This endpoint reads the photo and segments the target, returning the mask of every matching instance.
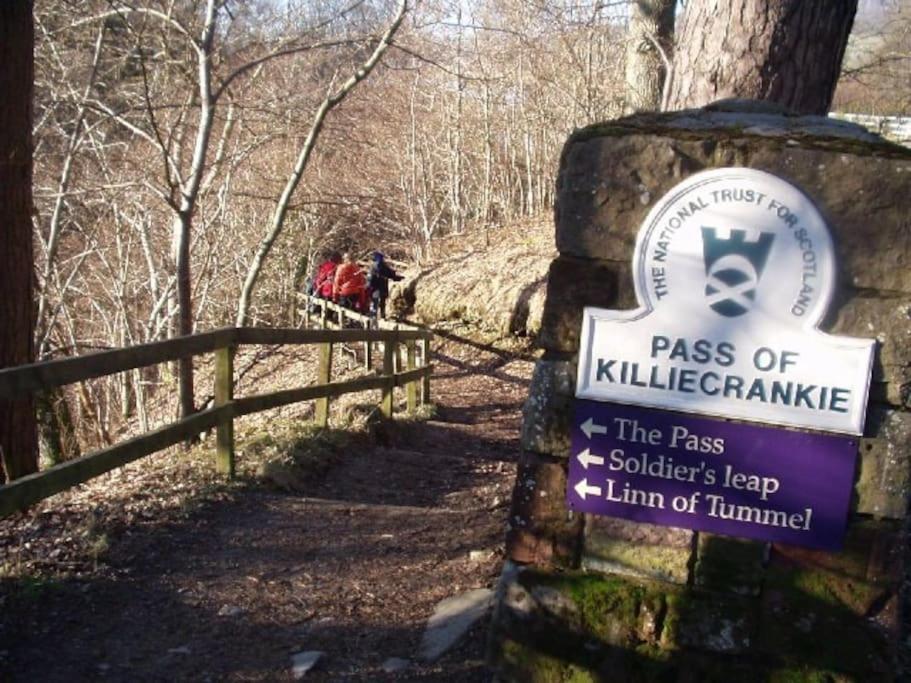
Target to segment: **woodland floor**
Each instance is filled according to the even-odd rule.
[[[382,663],[391,657],[414,659],[428,617],[440,600],[480,587],[494,587],[502,565],[504,532],[518,451],[520,412],[533,366],[528,355],[471,342],[455,328],[436,344],[432,391],[437,413],[427,421],[400,421],[347,449],[327,472],[289,494],[246,479],[230,486],[217,481],[209,463],[188,469],[174,454],[161,459],[154,480],[135,485],[131,498],[108,501],[103,486],[92,489],[90,502],[53,499],[0,525],[0,673],[0,681],[291,681],[291,655],[300,651],[319,650],[327,653],[305,681],[490,681],[491,675],[483,663],[487,622],[477,625],[460,645],[434,664],[414,664],[401,673],[384,673]],[[150,507],[135,502],[157,498],[172,502]],[[178,495],[182,487],[195,491],[191,497]]]

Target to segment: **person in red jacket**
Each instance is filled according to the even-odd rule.
[[[318,269],[312,285],[312,294],[321,298],[327,299],[331,299],[333,295],[333,284],[336,271],[341,258],[338,252],[332,252],[327,261],[321,264]]]
[[[341,264],[336,271],[333,286],[333,300],[348,308],[355,310],[362,311],[366,292],[366,278],[359,265],[352,261],[350,253],[345,253]]]

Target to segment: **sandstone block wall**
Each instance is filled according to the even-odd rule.
[[[504,679],[522,681],[892,681],[900,668],[907,511],[911,453],[911,150],[894,146],[848,123],[751,109],[750,103],[727,103],[701,110],[635,116],[577,131],[565,145],[557,182],[556,237],[559,254],[549,270],[539,343],[546,353],[538,363],[525,409],[522,442],[525,454],[518,472],[507,540],[508,556],[491,635],[491,657]],[[732,165],[770,171],[802,189],[817,205],[832,231],[839,271],[837,291],[823,330],[878,340],[866,432],[858,448],[856,480],[844,551],[828,553],[572,513],[564,505],[569,438],[582,309],[587,305],[618,309],[636,307],[630,264],[637,231],[653,202],[693,172]]]

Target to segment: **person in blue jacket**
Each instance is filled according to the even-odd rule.
[[[389,292],[389,280],[400,281],[404,278],[397,274],[385,261],[384,255],[377,250],[373,255],[373,261],[368,278],[368,286],[371,292],[371,315],[375,317],[386,317],[385,307]]]

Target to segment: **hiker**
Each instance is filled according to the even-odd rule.
[[[343,256],[341,265],[336,270],[333,286],[332,297],[336,302],[350,309],[363,312],[367,285],[365,276],[359,265],[352,260],[350,253],[346,252]]]
[[[341,260],[341,256],[338,252],[334,251],[330,255],[327,261],[323,262],[319,267],[312,283],[310,294],[325,299],[331,299],[333,295],[333,283],[337,268]]]
[[[389,293],[388,284],[389,280],[400,281],[404,278],[396,273],[385,261],[384,255],[377,250],[373,255],[373,261],[368,280],[368,284],[371,294],[370,314],[374,317],[386,318],[386,302]]]

